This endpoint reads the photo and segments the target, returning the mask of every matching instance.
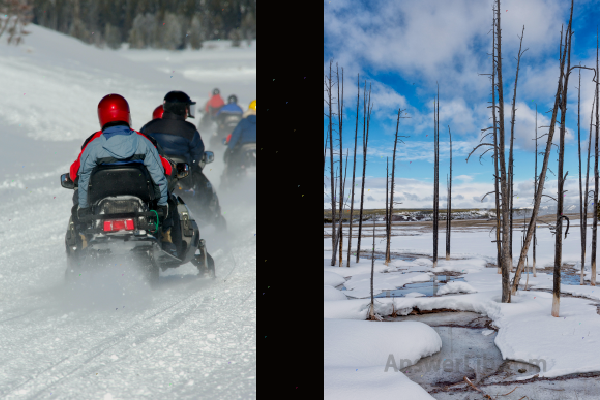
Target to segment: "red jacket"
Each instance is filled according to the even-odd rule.
[[[87,139],[82,146],[79,154],[76,160],[72,164],[70,168],[70,177],[73,182],[76,179],[80,165],[80,158],[88,144],[97,138],[102,134],[102,131],[98,131]],[[170,176],[173,170],[169,162],[161,155],[160,156],[161,162],[165,172],[165,175]],[[152,142],[147,136],[140,132],[134,131],[136,133],[146,138]]]
[[[206,113],[210,112],[209,111],[209,106],[212,110],[211,111],[215,109],[217,109],[225,105],[220,95],[218,94],[212,96],[210,100],[206,103],[205,110]]]

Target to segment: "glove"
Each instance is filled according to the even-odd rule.
[[[233,134],[229,134],[226,138],[225,140],[225,144],[228,144],[231,139],[232,135]]]
[[[87,216],[92,214],[91,211],[91,207],[83,208],[78,207],[77,210],[77,215],[78,219],[81,219]]]

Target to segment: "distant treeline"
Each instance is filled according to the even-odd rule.
[[[243,40],[251,40],[256,38],[256,0],[30,0],[29,4],[33,6],[31,22],[69,35],[89,44],[117,49],[125,42],[132,48],[184,49],[189,46],[194,49],[202,48],[204,40],[232,40],[234,46],[239,46]]]

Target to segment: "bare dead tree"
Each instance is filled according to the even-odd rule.
[[[540,175],[539,181],[536,188],[536,196],[533,211],[524,245],[520,255],[519,261],[511,289],[512,293],[516,293],[517,288],[521,273],[523,269],[524,263],[531,240],[536,222],[543,191],[546,174],[552,141],[557,118],[558,109],[561,102],[561,96],[563,87],[564,71],[564,67],[567,47],[562,51],[563,32],[561,32],[561,41],[560,74],[554,106],[553,106],[546,147],[544,154],[544,159]],[[569,27],[571,26],[572,18],[572,9],[569,23]]]
[[[560,311],[560,294],[562,257],[562,225],[564,201],[564,182],[566,179],[566,175],[563,176],[564,160],[564,142],[566,127],[567,96],[570,67],[570,59],[572,35],[571,23],[569,23],[565,40],[565,44],[567,49],[567,71],[561,95],[561,117],[560,134],[559,157],[558,184],[558,200],[557,213],[555,261],[553,275],[553,297],[551,315],[555,317],[559,317]]]
[[[368,131],[372,106],[370,100],[371,86],[370,86],[368,95],[368,99],[364,92],[363,99],[364,112],[363,133],[363,166],[361,188],[361,199],[360,203],[359,224],[356,259],[356,263],[359,263],[360,249],[361,239],[362,225],[362,221],[364,198],[365,173],[366,171],[367,150],[368,138]],[[366,80],[365,82],[365,92],[366,90]],[[364,132],[366,127],[366,133]]]
[[[580,281],[580,285],[584,285],[584,266],[585,258],[584,254],[586,246],[585,240],[585,236],[583,231],[584,227],[583,218],[583,209],[582,186],[581,159],[581,149],[580,142],[581,144],[580,133],[580,96],[581,74],[581,70],[579,70],[578,77],[578,118],[577,122],[578,132],[578,151],[579,173],[579,197],[580,229],[581,257]]]
[[[513,216],[514,212],[513,210],[514,188],[514,159],[513,154],[514,132],[516,106],[516,96],[520,61],[521,55],[529,49],[526,49],[521,52],[522,41],[524,29],[524,25],[523,24],[520,40],[520,44],[518,53],[516,73],[513,96],[511,118],[511,132],[509,156],[509,180],[510,194],[508,198],[510,202],[510,229],[508,233],[509,235],[510,270],[512,271],[513,267],[513,253],[512,249],[513,235]]]
[[[354,202],[355,186],[356,162],[357,143],[357,139],[359,110],[359,101],[360,93],[359,74],[357,77],[357,102],[356,121],[355,136],[354,157],[353,161],[354,165],[353,170],[352,184],[351,201],[351,205],[349,221],[349,226],[347,256],[347,267],[350,268],[351,258],[352,237],[353,219]]]
[[[510,302],[509,280],[509,271],[510,261],[509,246],[510,234],[507,234],[509,227],[509,189],[507,185],[507,176],[505,156],[505,140],[504,117],[504,106],[503,87],[501,41],[502,37],[501,32],[501,10],[500,0],[497,0],[497,7],[496,11],[497,15],[497,35],[497,63],[498,85],[499,125],[499,150],[501,175],[502,205],[502,210],[503,216],[502,221],[503,225],[502,264],[503,268],[502,273],[502,302],[506,303]]]
[[[332,255],[331,266],[335,266],[336,238],[336,224],[335,213],[336,209],[335,204],[335,190],[333,160],[333,146],[332,123],[332,91],[333,87],[332,76],[332,60],[330,60],[330,66],[329,77],[326,77],[326,89],[329,101],[327,103],[329,107],[329,132],[328,132],[330,143],[329,142],[330,154],[330,175],[331,197],[332,219]]]
[[[337,61],[336,63],[336,71],[338,94],[338,126],[339,142],[340,168],[339,166],[340,174],[339,205],[339,225],[338,236],[336,240],[339,244],[339,260],[340,262],[339,267],[342,267],[342,249],[343,245],[342,240],[342,216],[342,209],[344,201],[344,194],[345,174],[343,181],[341,176],[342,162],[343,155],[342,152],[342,134],[343,112],[343,67],[342,69],[341,98],[340,95],[340,87],[339,74],[337,70]]]
[[[392,165],[390,193],[390,204],[389,211],[387,219],[389,222],[389,228],[387,232],[386,257],[386,266],[390,261],[391,254],[390,249],[391,238],[392,220],[394,200],[395,174],[395,164],[397,144],[398,142],[405,143],[397,138],[402,137],[407,137],[405,136],[398,136],[399,123],[399,119],[404,118],[411,118],[409,117],[402,117],[400,116],[403,110],[399,108],[397,120],[397,124],[396,133],[394,139],[394,144]]]
[[[535,171],[534,194],[534,204],[537,197],[537,187],[538,177],[537,173],[538,173],[537,167],[538,153],[538,147],[537,124],[537,103],[536,106],[536,110],[535,133]],[[537,239],[536,235],[537,229],[537,224],[534,224],[533,243],[533,276],[536,277],[536,253]],[[525,245],[525,239],[522,244]]]
[[[448,190],[447,211],[446,244],[446,260],[450,260],[450,246],[451,242],[450,238],[451,234],[451,217],[452,213],[451,204],[451,198],[452,176],[452,147],[451,132],[448,124],[449,132],[450,154],[450,171],[448,185]]]
[[[594,169],[595,179],[594,202],[594,211],[592,239],[591,279],[591,285],[596,286],[596,253],[597,233],[598,213],[600,210],[598,203],[599,177],[598,164],[598,151],[599,129],[599,95],[598,76],[596,76],[596,119],[595,142],[595,165]],[[596,71],[599,71],[598,50],[598,27],[597,29],[597,56]]]
[[[370,285],[370,289],[371,301],[369,309],[369,319],[375,319],[374,310],[374,306],[373,285],[374,263],[374,255],[375,233],[375,217],[373,217],[373,233],[372,254],[372,258],[371,256],[372,263],[371,268]]]
[[[386,204],[385,219],[386,237],[387,241],[384,265],[388,265],[390,261],[389,256],[389,242],[390,234],[389,236],[390,228],[390,216],[388,203],[389,179],[389,157],[386,157]]]
[[[591,110],[590,119],[589,139],[588,148],[587,169],[586,174],[586,189],[585,193],[586,195],[586,199],[584,203],[584,214],[583,218],[584,230],[584,242],[586,245],[584,249],[584,259],[586,258],[587,242],[587,223],[588,215],[589,193],[589,182],[590,160],[591,148],[592,144],[593,132],[592,127],[594,112],[594,108],[596,97],[596,93],[593,100],[592,112]]]
[[[338,231],[339,251],[339,267],[342,267],[342,234],[343,220],[342,218],[344,210],[344,190],[342,189],[340,193],[340,203],[341,203],[339,215]],[[348,150],[347,150],[345,166],[344,168],[343,183],[341,177],[341,161],[340,164],[340,179],[342,187],[345,188],[346,172],[347,168],[347,164]]]
[[[498,162],[499,162],[498,145],[498,134],[496,114],[495,87],[495,77],[497,69],[496,67],[495,44],[496,31],[495,26],[495,18],[493,18],[492,30],[493,38],[492,61],[493,66],[491,79],[492,83],[492,108],[493,130],[494,167],[494,172],[495,202],[497,226],[496,232],[497,256],[498,274],[502,274],[502,242],[500,237],[501,229],[501,221],[499,175],[500,177]]]
[[[439,244],[439,82],[438,85],[438,99],[437,116],[436,118],[435,103],[434,99],[434,176],[433,217],[433,268],[437,267],[438,262]]]

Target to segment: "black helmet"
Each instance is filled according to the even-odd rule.
[[[220,94],[220,90],[217,88],[215,88],[212,93],[213,95],[217,95]]]
[[[238,100],[237,96],[234,94],[230,95],[229,95],[227,99],[227,104],[237,104]]]
[[[193,106],[197,103],[191,101],[190,97],[184,92],[180,91],[171,91],[166,94],[164,98],[163,107],[166,112],[171,112],[180,115],[188,116],[194,119],[195,109]]]

